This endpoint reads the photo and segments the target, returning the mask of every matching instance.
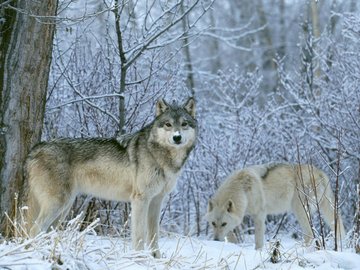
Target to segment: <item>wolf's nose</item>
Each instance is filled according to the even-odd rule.
[[[220,241],[220,239],[216,237],[215,236],[214,241]]]
[[[173,139],[176,144],[180,144],[181,143],[181,139],[182,139],[181,135],[175,135],[174,134]]]

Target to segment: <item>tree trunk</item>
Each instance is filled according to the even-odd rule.
[[[311,14],[312,32],[314,39],[315,37],[314,48],[313,47],[314,51],[316,49],[316,45],[320,36],[319,14],[319,12],[318,4],[320,4],[315,0],[310,0],[310,10]],[[314,74],[316,78],[319,78],[321,74],[321,72],[318,59],[314,62],[314,66],[315,68]]]
[[[1,224],[0,232],[4,235],[11,235],[14,231],[10,231],[4,213],[7,212],[11,219],[15,219],[15,203],[14,198],[15,194],[22,194],[24,182],[23,169],[24,161],[32,146],[40,141],[44,114],[48,81],[51,59],[53,38],[55,27],[55,19],[45,16],[56,16],[57,0],[40,1],[14,0],[2,6],[2,17],[6,19],[0,30],[0,132],[0,202]]]
[[[194,81],[193,72],[193,68],[190,51],[190,45],[187,32],[188,30],[188,20],[187,16],[184,16],[182,20],[182,30],[185,34],[183,38],[183,49],[185,56],[185,60],[186,60],[185,64],[186,76],[187,80],[186,81],[188,89],[190,90],[192,95],[194,96],[195,92],[194,91],[195,86]],[[184,13],[184,4],[182,0],[180,7],[182,13]]]
[[[276,69],[275,62],[272,60],[276,58],[275,52],[273,46],[272,35],[267,18],[265,12],[263,2],[262,0],[257,0],[256,4],[256,8],[259,18],[259,26],[267,25],[267,26],[264,30],[259,32],[261,45],[264,46],[265,50],[263,56],[263,67],[265,70],[269,70],[274,72]]]
[[[360,184],[358,184],[357,187],[357,193],[358,197],[357,201],[358,201],[357,211],[355,215],[354,233],[355,235],[354,240],[355,238],[355,246],[354,246],[356,254],[360,254]]]
[[[311,0],[310,3],[311,20],[312,24],[312,30],[313,34],[316,39],[320,37],[320,33],[319,18],[318,4],[316,0]]]
[[[279,5],[280,25],[280,45],[277,53],[278,53],[280,59],[282,59],[286,54],[286,42],[287,38],[285,37],[287,36],[286,29],[286,21],[285,17],[286,15],[286,11],[285,0],[281,0]]]
[[[120,78],[120,87],[119,94],[120,92],[119,105],[119,134],[125,134],[126,109],[125,106],[125,94],[126,82],[127,70],[128,68],[126,64],[127,64],[127,59],[124,50],[123,43],[123,39],[120,24],[119,1],[115,0],[114,14],[115,16],[115,26],[117,38],[118,51],[119,53],[121,68],[120,73],[121,71]]]

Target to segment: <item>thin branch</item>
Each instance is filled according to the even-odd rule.
[[[118,97],[121,95],[116,93],[115,93],[113,94],[106,94],[100,95],[88,96],[84,96],[80,99],[76,99],[65,102],[59,105],[47,108],[47,110],[55,110],[65,106],[80,102],[82,102],[86,100],[97,99],[112,97]]]
[[[180,17],[173,21],[165,27],[159,31],[146,41],[144,41],[143,45],[139,48],[137,52],[135,52],[127,58],[129,59],[126,65],[125,64],[125,68],[127,68],[133,64],[143,52],[147,49],[149,45],[166,32],[182,20],[184,16],[188,15],[195,7],[198,4],[199,0],[196,0]],[[211,4],[206,8],[204,9],[203,13],[204,13],[210,8]],[[213,2],[214,1],[210,2],[213,3]]]

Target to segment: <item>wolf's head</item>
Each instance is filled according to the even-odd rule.
[[[156,107],[156,118],[154,122],[154,127],[153,132],[157,142],[163,146],[172,147],[182,147],[191,146],[194,144],[196,135],[197,127],[195,116],[195,102],[193,98],[189,98],[184,104],[180,106],[175,104],[168,104],[165,100],[161,99],[157,102]]]
[[[213,230],[213,234],[214,240],[219,241],[223,241],[226,235],[231,231],[238,225],[240,224],[241,220],[235,213],[235,207],[233,202],[230,198],[226,203],[220,205],[214,200],[210,199],[206,216],[205,217],[210,224]]]

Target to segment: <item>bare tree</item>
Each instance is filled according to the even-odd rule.
[[[2,218],[1,233],[6,236],[13,232],[8,231],[3,213],[7,212],[10,218],[14,218],[15,206],[14,195],[21,193],[24,182],[22,166],[31,147],[40,140],[43,122],[50,64],[51,60],[53,35],[55,27],[53,19],[56,13],[58,0],[44,1],[34,1],[21,0],[17,1],[6,1],[0,4],[0,15],[3,22],[0,26],[0,144],[0,211]]]
[[[125,99],[124,95],[127,82],[127,73],[130,67],[143,55],[145,51],[167,47],[182,39],[185,50],[187,62],[190,61],[189,51],[187,48],[189,31],[194,27],[196,23],[206,12],[210,8],[213,0],[207,6],[202,5],[202,11],[196,16],[194,20],[190,23],[187,16],[196,8],[202,4],[200,0],[191,1],[185,9],[183,0],[176,1],[173,3],[169,2],[165,7],[161,9],[158,16],[153,16],[154,10],[155,2],[145,9],[145,16],[141,18],[143,30],[142,37],[134,40],[130,46],[126,46],[124,40],[124,28],[121,27],[121,18],[124,13],[124,9],[128,4],[124,1],[115,0],[115,5],[113,10],[115,15],[115,25],[117,40],[118,52],[120,59],[120,87],[119,91],[120,95],[119,116],[119,130],[124,134],[125,118]],[[189,74],[188,80],[192,89],[194,84],[191,72],[191,64],[188,62],[187,67]],[[182,31],[173,31],[176,25],[182,23]],[[135,14],[136,4],[131,9],[130,14]],[[127,23],[131,22],[129,19]],[[125,22],[125,29],[127,27]],[[152,75],[150,71],[150,76]]]

